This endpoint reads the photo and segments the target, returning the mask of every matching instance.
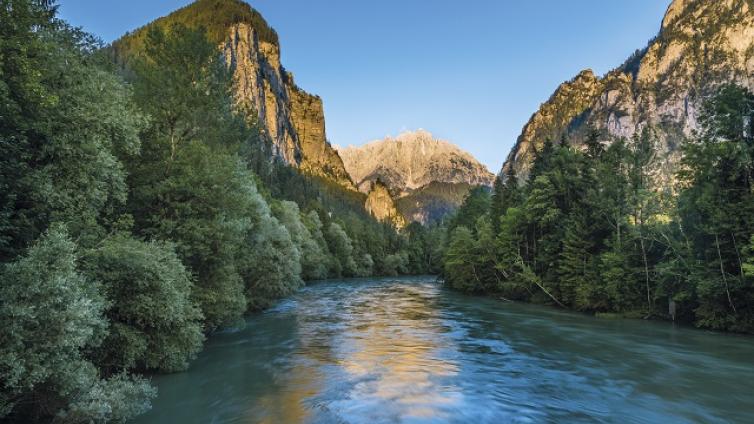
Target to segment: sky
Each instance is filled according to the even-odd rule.
[[[619,65],[656,34],[670,0],[466,0],[253,0],[249,1],[279,33],[283,65],[294,74],[298,86],[323,98],[329,142],[341,146],[358,145],[405,131],[422,128],[469,151],[492,171],[498,172],[524,125],[560,84],[588,67],[600,76]],[[108,41],[187,4],[190,0],[59,0],[60,17]]]

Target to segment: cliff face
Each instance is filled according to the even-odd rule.
[[[420,131],[404,133],[395,138],[389,138],[369,143],[361,147],[351,147],[338,149],[347,170],[361,191],[368,194],[387,208],[391,208],[387,203],[395,203],[402,217],[407,221],[416,221],[424,224],[438,220],[458,207],[471,187],[478,185],[492,186],[495,176],[468,153],[448,142],[435,139],[428,131]],[[385,199],[385,195],[391,198],[390,202]]]
[[[292,74],[285,71],[280,62],[279,45],[260,40],[256,29],[247,23],[236,23],[228,29],[228,36],[222,47],[226,61],[233,72],[236,99],[243,109],[257,114],[249,118],[258,122],[272,143],[274,154],[289,164],[298,167],[304,172],[333,180],[347,188],[355,189],[341,159],[326,139],[325,121],[322,101],[319,97],[307,93],[296,86]]]
[[[145,26],[113,43],[115,54],[121,61],[126,62],[141,49],[148,30],[153,26],[168,28],[173,24],[182,24],[191,27],[204,27],[211,41],[216,42],[233,76],[235,97],[240,111],[246,114],[249,121],[256,122],[271,144],[272,156],[307,173],[327,178],[350,190],[355,188],[339,156],[327,141],[322,101],[319,97],[307,93],[295,85],[292,75],[285,70],[280,61],[280,48],[277,34],[258,13],[245,2],[238,0],[197,0],[191,4]]]
[[[700,105],[723,84],[733,82],[754,89],[754,0],[675,0],[669,7],[657,37],[618,68],[599,79],[590,71],[583,71],[574,80],[564,83],[528,122],[504,165],[503,172],[512,166],[521,180],[527,177],[536,151],[548,140],[558,143],[565,134],[570,143],[579,146],[584,139],[589,125],[603,133],[603,142],[607,143],[620,137],[629,139],[647,127],[655,129],[658,158],[656,170],[659,183],[670,184],[680,157],[679,146],[699,128],[697,119]]]
[[[413,132],[406,132],[395,138],[387,138],[383,140],[372,142],[360,147],[339,148],[339,152],[349,173],[361,191],[368,192],[375,181],[379,179],[387,186],[393,196],[403,196],[432,182],[463,183],[474,185],[484,185],[491,186],[495,176],[490,172],[472,156],[451,143],[433,138],[432,134],[423,130]]]
[[[406,221],[402,215],[397,210],[395,203],[386,186],[378,180],[374,185],[367,198],[365,206],[368,212],[380,221],[389,222],[397,228],[402,228],[406,226]]]
[[[437,222],[441,220],[446,216],[454,212],[463,202],[469,192],[474,186],[464,183],[455,183],[433,182],[420,188],[403,197],[398,198],[395,202],[398,211],[407,221],[425,224]]]
[[[513,166],[518,176],[524,179],[528,174],[535,156],[535,152],[548,140],[555,142],[561,139],[569,127],[570,123],[586,112],[593,103],[603,88],[601,81],[594,74],[591,70],[585,70],[573,79],[562,84],[555,92],[548,101],[543,104],[525,126],[514,148],[509,155],[504,167],[507,172],[507,166]]]

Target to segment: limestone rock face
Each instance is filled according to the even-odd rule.
[[[603,88],[601,81],[591,70],[584,70],[573,79],[562,84],[555,92],[548,101],[541,105],[540,109],[532,116],[519,137],[504,166],[513,166],[518,177],[525,178],[528,174],[534,159],[536,150],[547,140],[554,142],[561,139],[571,122],[586,112],[598,97]]]
[[[395,203],[386,186],[378,180],[374,185],[367,198],[365,206],[368,212],[380,221],[389,222],[397,228],[402,228],[406,226],[406,222],[403,216],[397,210]]]
[[[270,160],[280,160],[307,173],[333,181],[347,189],[356,190],[339,156],[327,140],[322,100],[317,96],[306,93],[295,84],[292,74],[286,71],[281,63],[279,40],[277,34],[257,11],[241,0],[198,0],[133,32],[112,43],[117,60],[125,64],[143,48],[147,32],[151,27],[160,27],[165,30],[174,24],[182,24],[191,27],[204,27],[211,42],[218,44],[219,50],[232,73],[234,85],[234,96],[240,113],[244,113],[249,121],[257,124],[270,145]]]
[[[548,140],[558,143],[565,136],[575,147],[582,144],[589,126],[602,131],[604,144],[619,138],[629,139],[649,126],[655,131],[658,159],[655,171],[658,183],[667,186],[672,184],[680,157],[679,147],[699,129],[698,116],[701,104],[723,84],[735,83],[754,89],[754,0],[674,0],[668,9],[657,37],[618,68],[599,78],[588,70],[560,86],[553,95],[530,119],[509,155],[503,169],[504,174],[512,166],[520,180],[527,177],[536,151]]]
[[[468,153],[448,142],[436,139],[428,131],[421,130],[414,132],[407,132],[395,137],[369,143],[361,147],[338,148],[347,170],[361,192],[369,194],[369,198],[382,205],[387,205],[386,194],[396,204],[401,216],[408,222],[416,221],[424,224],[438,220],[458,207],[471,187],[479,185],[492,186],[495,176]],[[380,215],[375,214],[378,218],[386,212],[382,211]]]
[[[393,196],[403,196],[432,182],[463,183],[474,185],[484,185],[491,186],[495,176],[490,172],[472,156],[449,142],[436,139],[427,131],[419,130],[414,132],[406,132],[394,138],[390,137],[358,147],[339,148],[338,151],[343,159],[346,169],[361,190],[366,193],[370,190],[373,182],[379,179],[387,186]]]
[[[260,40],[255,29],[247,23],[238,23],[230,27],[227,39],[222,47],[226,61],[233,73],[236,100],[241,109],[251,114],[250,120],[258,122],[272,143],[274,155],[307,173],[330,179],[349,189],[355,189],[340,157],[327,141],[322,100],[317,96],[306,93],[295,85],[292,74],[285,71],[280,62],[280,46]]]

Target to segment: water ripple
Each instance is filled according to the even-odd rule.
[[[690,422],[754,422],[754,339],[680,328],[664,323],[605,320],[539,307],[463,296],[443,290],[430,278],[333,281],[314,284],[263,314],[249,318],[245,328],[216,335],[188,372],[155,378],[160,394],[152,411],[137,422],[142,423],[172,422],[193,423],[464,423],[617,422],[621,423]]]

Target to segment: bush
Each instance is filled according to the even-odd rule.
[[[168,243],[146,243],[128,237],[118,236],[105,241],[102,246],[87,254],[85,267],[92,278],[100,282],[109,304],[106,314],[111,323],[111,332],[99,350],[100,362],[106,369],[124,370],[133,368],[166,371],[176,371],[186,369],[189,362],[201,348],[204,338],[202,330],[202,314],[191,299],[192,278]]]
[[[96,285],[77,272],[75,246],[64,229],[57,227],[50,230],[18,260],[3,267],[1,273],[0,302],[0,417],[11,416],[18,421],[48,420],[53,416],[77,405],[82,399],[95,397],[93,390],[99,390],[100,420],[124,421],[147,408],[154,392],[143,380],[132,380],[124,375],[118,378],[118,383],[100,380],[97,368],[86,359],[85,352],[98,346],[106,334],[107,323],[102,314],[106,304]],[[82,413],[80,419],[65,422],[91,422],[96,418]],[[129,392],[128,396],[117,395],[115,388]]]

